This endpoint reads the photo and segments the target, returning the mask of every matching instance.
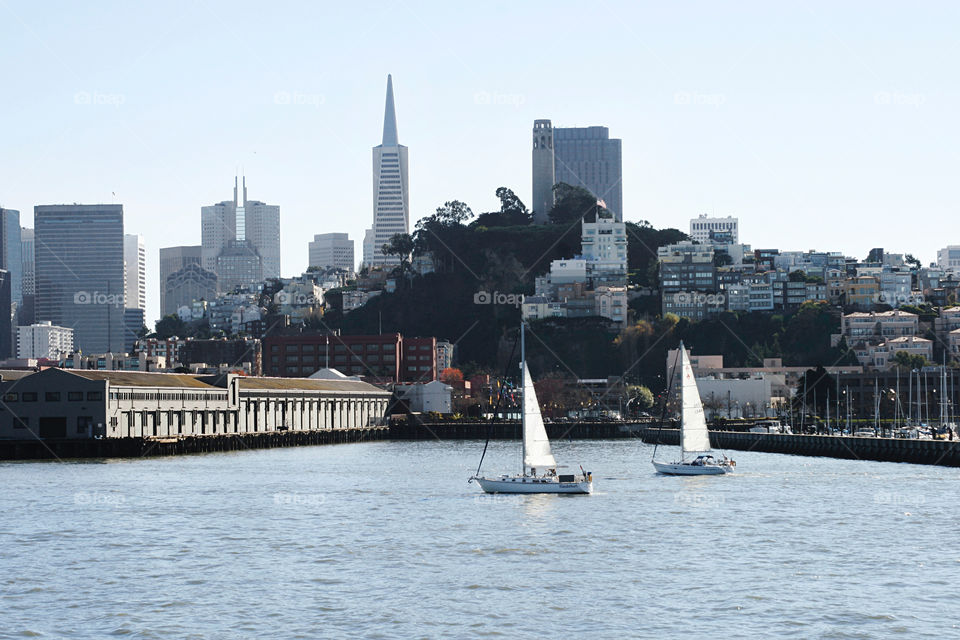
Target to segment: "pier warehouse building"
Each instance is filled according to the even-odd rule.
[[[36,373],[2,372],[0,384],[0,438],[24,440],[34,438],[129,438],[215,435],[277,431],[298,431],[352,429],[382,425],[391,393],[358,380],[336,380],[246,377],[232,374],[211,376],[180,374],[60,369],[50,368]]]

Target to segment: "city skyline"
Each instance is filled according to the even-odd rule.
[[[508,21],[481,13],[462,31],[450,11],[439,4],[410,9],[347,8],[345,15],[327,16],[322,8],[307,8],[295,25],[281,12],[262,13],[264,47],[238,46],[228,64],[208,34],[250,28],[250,11],[203,12],[171,17],[158,10],[114,5],[85,13],[66,8],[63,24],[44,21],[42,8],[21,4],[2,8],[11,21],[27,27],[11,33],[10,48],[34,53],[10,69],[3,121],[19,123],[4,129],[1,206],[23,212],[21,226],[30,227],[33,206],[50,202],[124,203],[127,231],[144,235],[147,246],[148,325],[159,315],[158,248],[198,243],[195,208],[222,199],[220,186],[240,168],[257,179],[257,190],[284,207],[283,228],[306,233],[347,232],[359,245],[371,214],[369,145],[382,120],[382,77],[391,72],[403,97],[404,141],[417,149],[410,175],[410,226],[448,199],[465,200],[476,212],[496,209],[495,188],[509,186],[530,206],[529,123],[545,114],[566,126],[603,125],[624,141],[624,219],[684,229],[689,218],[704,213],[741,218],[743,241],[758,247],[835,250],[862,257],[874,245],[916,255],[926,265],[953,239],[912,224],[892,232],[898,221],[921,215],[944,221],[957,208],[950,188],[957,144],[951,117],[959,97],[939,81],[948,70],[955,8],[930,6],[909,12],[884,6],[872,7],[872,22],[863,26],[859,11],[819,4],[800,9],[754,5],[748,13],[698,5],[698,21],[685,12],[662,7],[613,5],[607,9],[618,18],[607,51],[559,53],[552,62],[592,76],[590,83],[556,82],[547,73],[530,74],[531,65],[546,62],[522,36],[533,23],[563,38],[574,26],[536,6],[509,8]],[[437,57],[416,46],[397,51],[385,38],[352,39],[347,24],[368,23],[373,32],[402,29],[412,41],[449,30],[460,45]],[[302,272],[303,239],[284,233],[282,275]],[[518,43],[509,55],[480,46],[482,33],[499,29]],[[295,37],[328,19],[334,37],[306,48]],[[120,42],[90,42],[84,32],[112,28]],[[922,41],[898,28],[907,16],[924,25]],[[349,69],[315,68],[323,58],[352,61]],[[242,83],[247,88],[228,103],[221,97]],[[137,54],[116,60],[117,45]],[[785,235],[784,221],[804,220]]]

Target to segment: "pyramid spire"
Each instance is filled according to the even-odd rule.
[[[392,76],[388,74],[386,100],[383,131],[382,146],[398,146],[398,141],[397,127],[392,80]]]

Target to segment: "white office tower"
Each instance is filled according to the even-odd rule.
[[[124,303],[125,308],[132,308],[146,310],[146,254],[144,241],[142,236],[137,234],[124,234],[124,272],[125,276]]]
[[[363,261],[366,266],[391,266],[399,263],[398,256],[385,256],[382,252],[382,247],[390,242],[393,235],[409,233],[408,160],[408,148],[399,144],[392,81],[392,77],[388,75],[382,144],[373,148],[373,225],[364,240],[364,252]]]
[[[313,240],[308,243],[309,267],[318,267],[323,269],[334,268],[341,269],[352,274],[354,270],[354,243],[346,233],[329,233],[315,235]]]

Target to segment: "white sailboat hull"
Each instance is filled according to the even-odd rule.
[[[532,494],[543,493],[588,494],[592,493],[592,479],[585,479],[581,476],[571,482],[562,482],[556,477],[502,476],[498,478],[475,477],[470,480],[476,480],[485,493],[499,493]]]
[[[734,472],[734,467],[731,465],[715,464],[703,465],[694,465],[690,463],[666,463],[653,461],[653,465],[659,473],[670,475],[720,475]]]

